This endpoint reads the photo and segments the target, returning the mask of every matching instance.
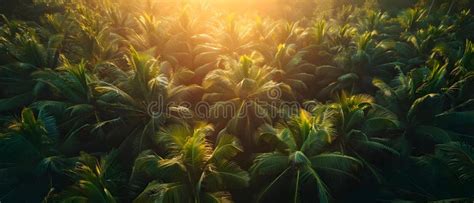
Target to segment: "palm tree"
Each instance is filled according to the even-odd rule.
[[[275,68],[277,73],[274,78],[274,81],[284,83],[290,86],[295,95],[298,95],[299,98],[304,98],[303,94],[307,94],[309,90],[309,86],[314,79],[314,75],[315,67],[313,64],[306,62],[303,58],[307,51],[296,51],[297,44],[280,44],[277,48],[276,52],[271,63],[270,64]]]
[[[464,139],[471,140],[472,138],[466,130],[471,124],[466,120],[462,122],[457,121],[456,115],[468,118],[471,116],[469,105],[470,101],[469,97],[470,93],[458,89],[460,83],[465,84],[471,84],[472,78],[469,74],[463,79],[453,84],[449,84],[447,69],[447,64],[442,65],[438,62],[434,62],[432,69],[426,67],[414,69],[410,72],[408,76],[401,72],[394,82],[394,88],[378,80],[374,81],[377,87],[381,89],[380,94],[385,95],[380,102],[398,115],[405,131],[404,137],[419,147],[421,151],[434,151],[434,145],[447,142],[454,140]],[[402,151],[408,150],[411,148],[406,145]],[[448,126],[454,122],[459,122],[454,126]],[[426,144],[429,139],[430,144]],[[423,145],[418,143],[424,143]]]
[[[348,134],[351,130],[356,129],[362,130],[368,133],[373,133],[382,130],[398,128],[399,124],[396,115],[387,109],[375,103],[375,100],[369,95],[350,95],[342,91],[338,96],[336,102],[328,104],[329,108],[333,109],[337,112],[336,116],[337,120],[338,131],[342,134]],[[317,105],[314,111],[318,113],[320,107]]]
[[[458,177],[461,181],[462,184],[474,185],[474,174],[472,169],[474,168],[474,149],[470,145],[457,142],[451,142],[449,143],[437,145],[437,149],[446,157],[443,157],[447,163],[448,167],[455,172]]]
[[[61,137],[61,148],[64,153],[70,154],[79,152],[82,147],[80,142],[86,142],[92,151],[99,145],[103,145],[103,141],[106,127],[113,126],[122,121],[118,116],[114,117],[109,114],[103,109],[103,105],[106,101],[104,97],[100,97],[94,89],[97,85],[98,79],[87,70],[85,63],[75,65],[65,62],[57,71],[49,70],[38,72],[33,74],[38,80],[50,87],[52,94],[56,96],[50,100],[44,100],[33,103],[31,107],[54,117],[58,122],[59,131],[64,132],[64,137]]]
[[[361,92],[371,92],[375,90],[372,84],[372,78],[377,77],[386,80],[390,79],[395,71],[395,66],[399,64],[398,62],[393,59],[394,55],[392,51],[391,43],[387,41],[376,41],[374,38],[375,34],[366,32],[356,38],[357,41],[352,45],[347,48],[344,48],[338,53],[334,57],[335,66],[322,66],[322,68],[331,67],[332,72],[341,73],[337,77],[337,79],[333,81],[318,94],[323,98],[327,95],[331,96],[342,90],[348,91],[354,94]],[[321,72],[319,69],[317,73]]]
[[[361,32],[373,32],[373,31],[377,32],[381,34],[385,31],[384,29],[387,23],[389,16],[384,12],[379,12],[371,10],[367,10],[367,16],[360,19],[359,20],[358,26],[361,30],[358,31]]]
[[[60,185],[60,179],[65,177],[63,171],[71,166],[71,161],[61,155],[57,149],[58,139],[58,133],[54,118],[41,114],[36,118],[31,109],[26,108],[21,111],[21,119],[17,121],[13,121],[7,129],[1,130],[5,132],[0,133],[0,147],[1,175],[2,177],[0,191],[0,201],[17,202],[37,202],[41,201],[51,188]]]
[[[331,179],[331,182],[327,182],[331,176],[340,178],[339,180],[346,178],[351,178],[358,179],[350,173],[360,165],[360,161],[355,158],[336,152],[330,152],[324,151],[324,147],[333,141],[334,135],[332,116],[333,112],[329,111],[324,111],[314,117],[308,112],[301,110],[301,112],[288,123],[280,129],[276,129],[268,128],[261,131],[260,140],[271,143],[275,146],[275,151],[261,154],[257,156],[251,169],[253,183],[259,185],[263,184],[263,188],[257,197],[257,201],[268,201],[271,199],[277,199],[280,201],[288,201],[297,202],[312,201],[327,202],[331,199],[328,184],[337,182],[336,179]],[[291,189],[287,191],[288,184],[292,184]]]
[[[252,48],[256,46],[256,43],[253,41],[251,33],[251,23],[239,19],[234,15],[229,15],[225,16],[218,16],[226,19],[223,21],[218,21],[218,26],[217,24],[216,29],[217,36],[215,36],[222,50],[222,52],[231,56],[238,56],[252,53],[251,52]]]
[[[200,123],[195,128],[185,125],[172,125],[159,132],[155,137],[155,142],[160,146],[165,147],[167,153],[163,158],[159,156],[152,151],[145,151],[136,159],[131,178],[132,186],[142,189],[144,188],[140,186],[146,186],[133,202],[140,202],[160,201],[167,202],[223,202],[231,200],[230,193],[226,190],[235,189],[247,186],[249,177],[247,173],[230,160],[234,156],[242,150],[234,136],[227,134],[222,134],[213,146],[206,138],[213,130],[211,125]]]
[[[42,95],[44,90],[45,84],[36,80],[32,73],[48,69],[53,69],[57,67],[59,63],[59,51],[63,37],[60,35],[54,35],[46,39],[48,43],[42,43],[40,37],[35,33],[34,29],[29,27],[24,24],[4,19],[6,21],[0,32],[0,49],[3,50],[0,58],[4,59],[0,65],[0,83],[3,87],[0,93],[2,97],[0,100],[0,111],[14,111],[28,105]]]
[[[430,201],[470,201],[472,198],[472,191],[468,189],[473,186],[472,177],[472,165],[473,151],[472,146],[464,143],[454,142],[448,142],[448,143],[436,145],[436,149],[434,153],[416,157],[410,157],[408,164],[401,169],[400,173],[395,176],[392,180],[396,188],[392,188],[394,192],[398,192],[405,195],[405,200],[414,200],[414,199]],[[447,186],[442,188],[436,187],[437,184],[442,184]]]
[[[412,31],[422,24],[424,19],[425,18],[427,13],[426,9],[418,8],[410,8],[406,10],[400,13],[400,14],[397,18],[399,22],[401,27],[407,31]]]
[[[267,58],[271,58],[273,55],[272,51],[279,43],[283,43],[278,40],[285,40],[283,36],[279,37],[280,33],[279,31],[283,25],[283,23],[276,22],[270,19],[264,18],[258,16],[255,20],[250,32],[251,38],[257,41],[256,49],[263,55]]]
[[[158,18],[152,15],[145,14],[137,17],[138,26],[139,28],[137,32],[129,36],[130,41],[138,50],[154,52],[153,55],[158,55],[163,60],[169,63],[167,74],[171,75],[175,78],[179,78],[178,82],[181,84],[200,84],[207,73],[216,67],[218,57],[222,54],[222,50],[214,37],[204,31],[210,27],[206,24],[199,23],[204,16],[192,13],[188,10],[183,10],[178,17],[171,19],[164,19]]]
[[[122,122],[112,130],[108,131],[108,136],[113,146],[120,146],[119,150],[129,151],[132,146],[133,155],[137,155],[141,151],[147,149],[148,144],[151,137],[158,129],[162,125],[170,121],[170,118],[176,121],[192,114],[187,108],[181,105],[181,101],[193,101],[193,98],[199,98],[202,93],[201,89],[198,85],[184,86],[174,86],[169,83],[169,79],[161,73],[155,59],[148,55],[139,53],[132,49],[128,61],[131,70],[129,72],[119,71],[118,77],[112,85],[112,83],[100,82],[95,89],[99,93],[100,103],[103,109],[113,115],[112,118],[117,118]]]
[[[67,202],[84,201],[89,202],[112,203],[118,202],[119,198],[118,191],[126,181],[125,174],[117,163],[118,152],[113,150],[106,155],[102,156],[98,159],[91,155],[83,152],[77,159],[76,165],[74,169],[68,171],[69,176],[74,182],[74,184],[58,192],[49,194],[46,200],[54,202],[60,201],[61,202]]]
[[[428,28],[420,29],[413,33],[407,32],[401,35],[403,39],[405,39],[416,52],[415,53],[425,60],[429,59],[429,58],[433,53],[433,51],[437,51],[441,49],[448,50],[450,49],[455,50],[454,48],[457,47],[462,46],[458,41],[454,40],[454,35],[453,31],[454,27],[445,24],[441,24],[438,26],[429,26]]]
[[[184,10],[177,20],[176,18],[177,24],[170,22],[170,32],[173,36],[165,46],[169,49],[164,51],[173,53],[173,57],[178,63],[176,64],[174,73],[185,77],[179,81],[185,84],[200,84],[208,72],[216,68],[218,59],[223,52],[222,48],[215,37],[210,34],[208,30],[214,28],[208,23],[204,23],[207,16],[203,13],[192,13],[188,10]]]
[[[157,49],[164,47],[165,43],[169,40],[170,36],[167,32],[168,27],[156,17],[152,15],[146,13],[135,17],[136,29],[130,33],[127,37],[127,39],[132,46],[139,51],[143,51]],[[156,51],[165,59],[168,59],[167,52],[159,50]]]
[[[336,52],[340,50],[338,45],[345,42],[350,42],[351,37],[349,30],[350,26],[348,25],[346,26],[338,32],[334,34],[336,36],[332,37],[331,36],[333,30],[328,24],[326,20],[317,20],[310,29],[310,33],[312,41],[310,45],[305,48],[309,50],[309,52],[306,58],[308,61],[316,65],[321,65],[328,64],[331,60],[329,56],[333,54],[331,49],[336,49]],[[343,37],[350,40],[343,40],[340,38],[336,40],[331,40],[337,36],[338,37],[344,36]],[[333,42],[338,44],[333,44]]]
[[[471,66],[472,68],[472,63],[474,55],[474,45],[471,41],[467,40],[466,40],[463,52],[459,54],[458,59],[456,62],[451,74],[455,76],[456,77],[462,77],[472,71]]]
[[[375,103],[372,97],[365,95],[348,95],[344,92],[339,95],[337,102],[324,105],[317,106],[311,111],[316,115],[322,112],[330,110],[335,112],[335,123],[337,131],[335,138],[331,144],[332,148],[340,150],[345,154],[355,157],[361,161],[368,172],[379,182],[383,182],[382,177],[379,172],[382,171],[375,165],[377,158],[373,154],[385,155],[383,159],[397,158],[400,154],[389,145],[389,138],[400,130],[400,124],[395,114],[391,112],[387,109]]]
[[[209,113],[211,121],[215,122],[218,128],[225,128],[227,132],[240,138],[246,150],[252,150],[255,144],[254,131],[261,125],[265,123],[271,123],[278,111],[275,107],[281,100],[293,96],[289,92],[290,88],[285,83],[278,83],[272,80],[274,72],[271,68],[266,66],[262,67],[257,64],[249,56],[242,56],[239,61],[229,58],[224,61],[224,68],[215,70],[209,73],[204,80],[202,85],[206,92],[203,96],[203,100],[211,104]]]
[[[114,5],[109,1],[100,1],[96,2],[86,1],[81,1],[77,3],[70,3],[68,7],[76,12],[69,13],[75,25],[71,27],[64,33],[70,43],[67,45],[69,60],[77,63],[84,59],[90,68],[100,66],[109,62],[119,62],[128,49],[129,44],[122,35],[112,32],[117,30],[116,28],[110,26],[109,21],[103,20],[103,16],[110,16],[112,11],[107,11],[107,7],[111,9]]]
[[[435,144],[459,140],[463,140],[472,141],[473,137],[469,135],[469,130],[472,126],[471,120],[473,116],[472,112],[467,109],[445,108],[446,100],[445,96],[440,94],[429,94],[416,100],[411,106],[407,116],[408,124],[406,128],[405,136],[416,145],[420,142],[427,143],[428,139],[433,143],[432,145],[426,144],[418,147],[421,149],[432,151]]]

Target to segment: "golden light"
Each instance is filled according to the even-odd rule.
[[[166,3],[177,4],[181,5],[192,4],[199,4],[206,5],[212,7],[218,8],[223,11],[238,12],[256,11],[263,12],[275,11],[275,9],[282,7],[283,2],[290,2],[293,0],[234,0],[157,0],[155,1]]]

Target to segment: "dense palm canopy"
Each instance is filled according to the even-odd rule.
[[[257,201],[262,201],[266,198],[275,198],[271,196],[277,195],[278,199],[286,202],[293,201],[313,201],[328,202],[330,197],[327,178],[331,181],[338,181],[338,179],[351,178],[357,179],[350,173],[360,165],[360,161],[352,157],[339,152],[325,151],[324,148],[332,142],[334,138],[333,120],[332,116],[333,112],[326,110],[313,117],[310,113],[302,110],[298,116],[293,118],[280,129],[266,128],[262,130],[261,139],[266,141],[275,145],[275,151],[261,154],[256,157],[254,164],[250,170],[255,179],[255,185],[265,184],[264,189],[257,197]],[[269,178],[268,183],[264,183],[264,178]],[[288,187],[288,182],[293,185]],[[292,194],[284,194],[288,192]]]
[[[153,202],[157,201],[174,202],[218,202],[230,200],[231,196],[226,190],[242,188],[248,185],[249,178],[247,172],[243,170],[235,163],[229,160],[242,150],[235,137],[228,134],[222,134],[213,146],[206,138],[213,130],[213,126],[206,124],[198,123],[194,129],[186,125],[173,125],[163,130],[156,135],[155,139],[156,145],[166,146],[167,152],[163,158],[151,151],[145,151],[137,157],[132,173],[131,181],[134,186],[139,187],[143,180],[150,181],[140,195],[134,200],[137,202]]]
[[[449,201],[468,202],[474,200],[474,35],[473,1],[433,0],[408,1],[366,0],[240,0],[191,0],[173,1],[151,0],[26,0],[0,1],[0,202],[310,202]]]

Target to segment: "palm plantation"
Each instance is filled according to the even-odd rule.
[[[397,1],[379,0],[269,0],[265,1],[203,0],[162,1],[158,0],[28,0],[0,1],[0,202],[253,202],[388,202],[397,201],[420,202],[470,202],[474,200],[474,39],[474,2],[442,0]]]

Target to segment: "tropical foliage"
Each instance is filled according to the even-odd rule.
[[[466,202],[474,201],[474,31],[473,1],[422,0],[418,1],[356,0],[351,1],[311,0],[269,0],[265,1],[205,0],[162,1],[158,0],[30,0],[0,1],[0,202],[338,202],[427,201]]]

